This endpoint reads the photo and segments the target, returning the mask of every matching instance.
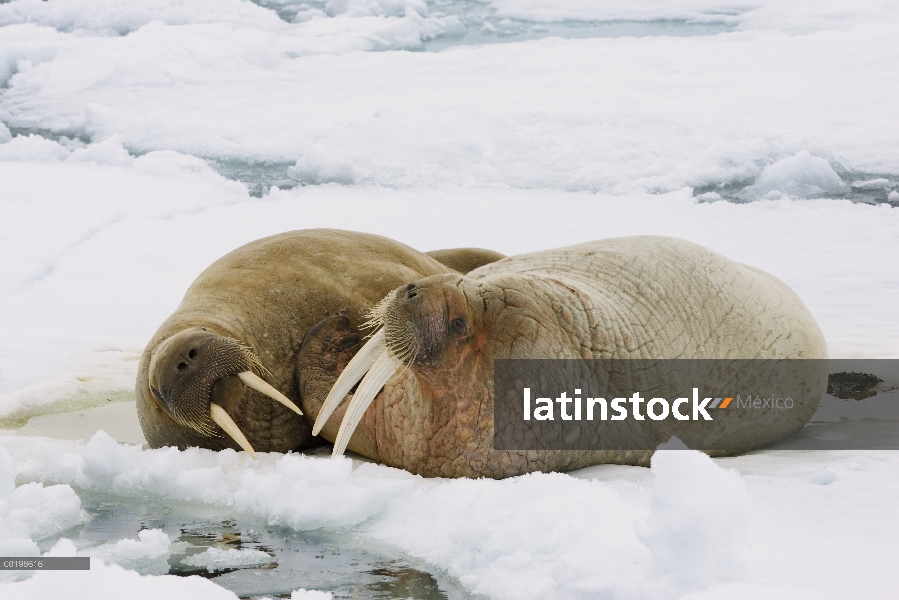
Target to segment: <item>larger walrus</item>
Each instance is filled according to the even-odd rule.
[[[190,287],[179,307],[160,327],[143,352],[136,381],[137,412],[149,446],[197,446],[217,450],[227,448],[285,452],[300,448],[311,440],[311,422],[299,414],[297,354],[308,331],[328,315],[342,314],[350,331],[360,325],[369,307],[396,286],[436,274],[462,273],[504,256],[488,250],[468,248],[433,251],[430,256],[382,236],[335,230],[307,230],[289,232],[258,240],[236,249],[207,268]]]
[[[309,332],[299,356],[301,397],[307,414],[317,418],[313,432],[335,442],[335,455],[347,448],[375,460],[426,476],[499,478],[535,471],[562,471],[598,463],[648,464],[652,451],[618,450],[498,450],[494,448],[494,359],[596,359],[826,359],[827,351],[822,331],[798,296],[776,277],[695,244],[673,238],[640,236],[603,240],[565,248],[505,258],[462,275],[442,273],[400,286],[373,308],[374,322],[382,328],[356,353],[348,320],[334,315]],[[760,428],[745,427],[734,410],[713,433],[739,451],[754,449],[791,435],[811,417],[826,386],[826,360],[801,361],[804,380],[796,382],[796,410],[758,413]],[[647,420],[619,433],[638,437],[656,424]],[[355,394],[347,395],[358,382]]]

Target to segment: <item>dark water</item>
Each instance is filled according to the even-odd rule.
[[[168,557],[168,573],[182,576],[197,575],[208,578],[242,598],[280,597],[289,598],[292,591],[302,588],[333,592],[334,598],[359,600],[412,598],[418,600],[468,599],[473,597],[454,581],[412,558],[392,554],[389,548],[378,547],[359,539],[350,532],[316,531],[299,532],[285,527],[273,526],[256,517],[237,514],[227,508],[183,503],[170,503],[120,498],[79,490],[82,507],[90,516],[90,520],[76,531],[65,532],[61,537],[71,537],[82,550],[123,539],[136,539],[142,529],[162,529],[178,549]],[[186,564],[184,560],[211,547],[222,549],[255,549],[269,554],[273,561],[266,565],[210,571],[206,568]],[[52,546],[56,538],[41,541],[42,552]],[[155,574],[166,571],[163,563],[161,571],[158,567],[148,570]]]

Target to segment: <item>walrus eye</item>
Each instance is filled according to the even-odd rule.
[[[451,323],[453,330],[458,334],[462,334],[466,333],[467,329],[466,324],[463,318],[454,318]]]

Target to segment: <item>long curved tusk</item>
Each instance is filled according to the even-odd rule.
[[[302,412],[294,403],[268,383],[255,374],[249,371],[245,371],[237,374],[243,383],[252,388],[266,395],[290,409],[298,415],[303,416]]]
[[[257,455],[252,447],[237,425],[222,407],[214,403],[210,403],[210,418],[223,429],[227,434],[233,438],[236,443],[254,459],[257,459]]]
[[[330,417],[355,384],[361,380],[379,357],[386,351],[386,347],[384,330],[380,329],[372,336],[347,365],[334,384],[324,402],[317,417],[312,431],[312,435],[318,435]]]
[[[332,456],[342,455],[354,431],[367,409],[372,403],[383,386],[397,372],[397,363],[385,350],[376,360],[361,382],[348,407],[335,440]]]

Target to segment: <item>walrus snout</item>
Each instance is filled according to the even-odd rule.
[[[407,364],[421,366],[438,360],[449,345],[460,341],[467,336],[470,322],[470,313],[464,293],[459,288],[461,277],[457,275],[439,275],[411,283],[396,290],[392,296],[392,300],[383,307],[383,320],[387,347],[394,357]]]
[[[296,405],[262,379],[265,368],[251,350],[236,340],[210,332],[200,327],[193,327],[180,332],[163,341],[154,351],[150,360],[148,375],[150,391],[177,421],[203,435],[219,437],[226,433],[248,452],[255,455],[254,450],[228,413],[235,413],[247,385],[283,404],[298,414],[303,415]]]

